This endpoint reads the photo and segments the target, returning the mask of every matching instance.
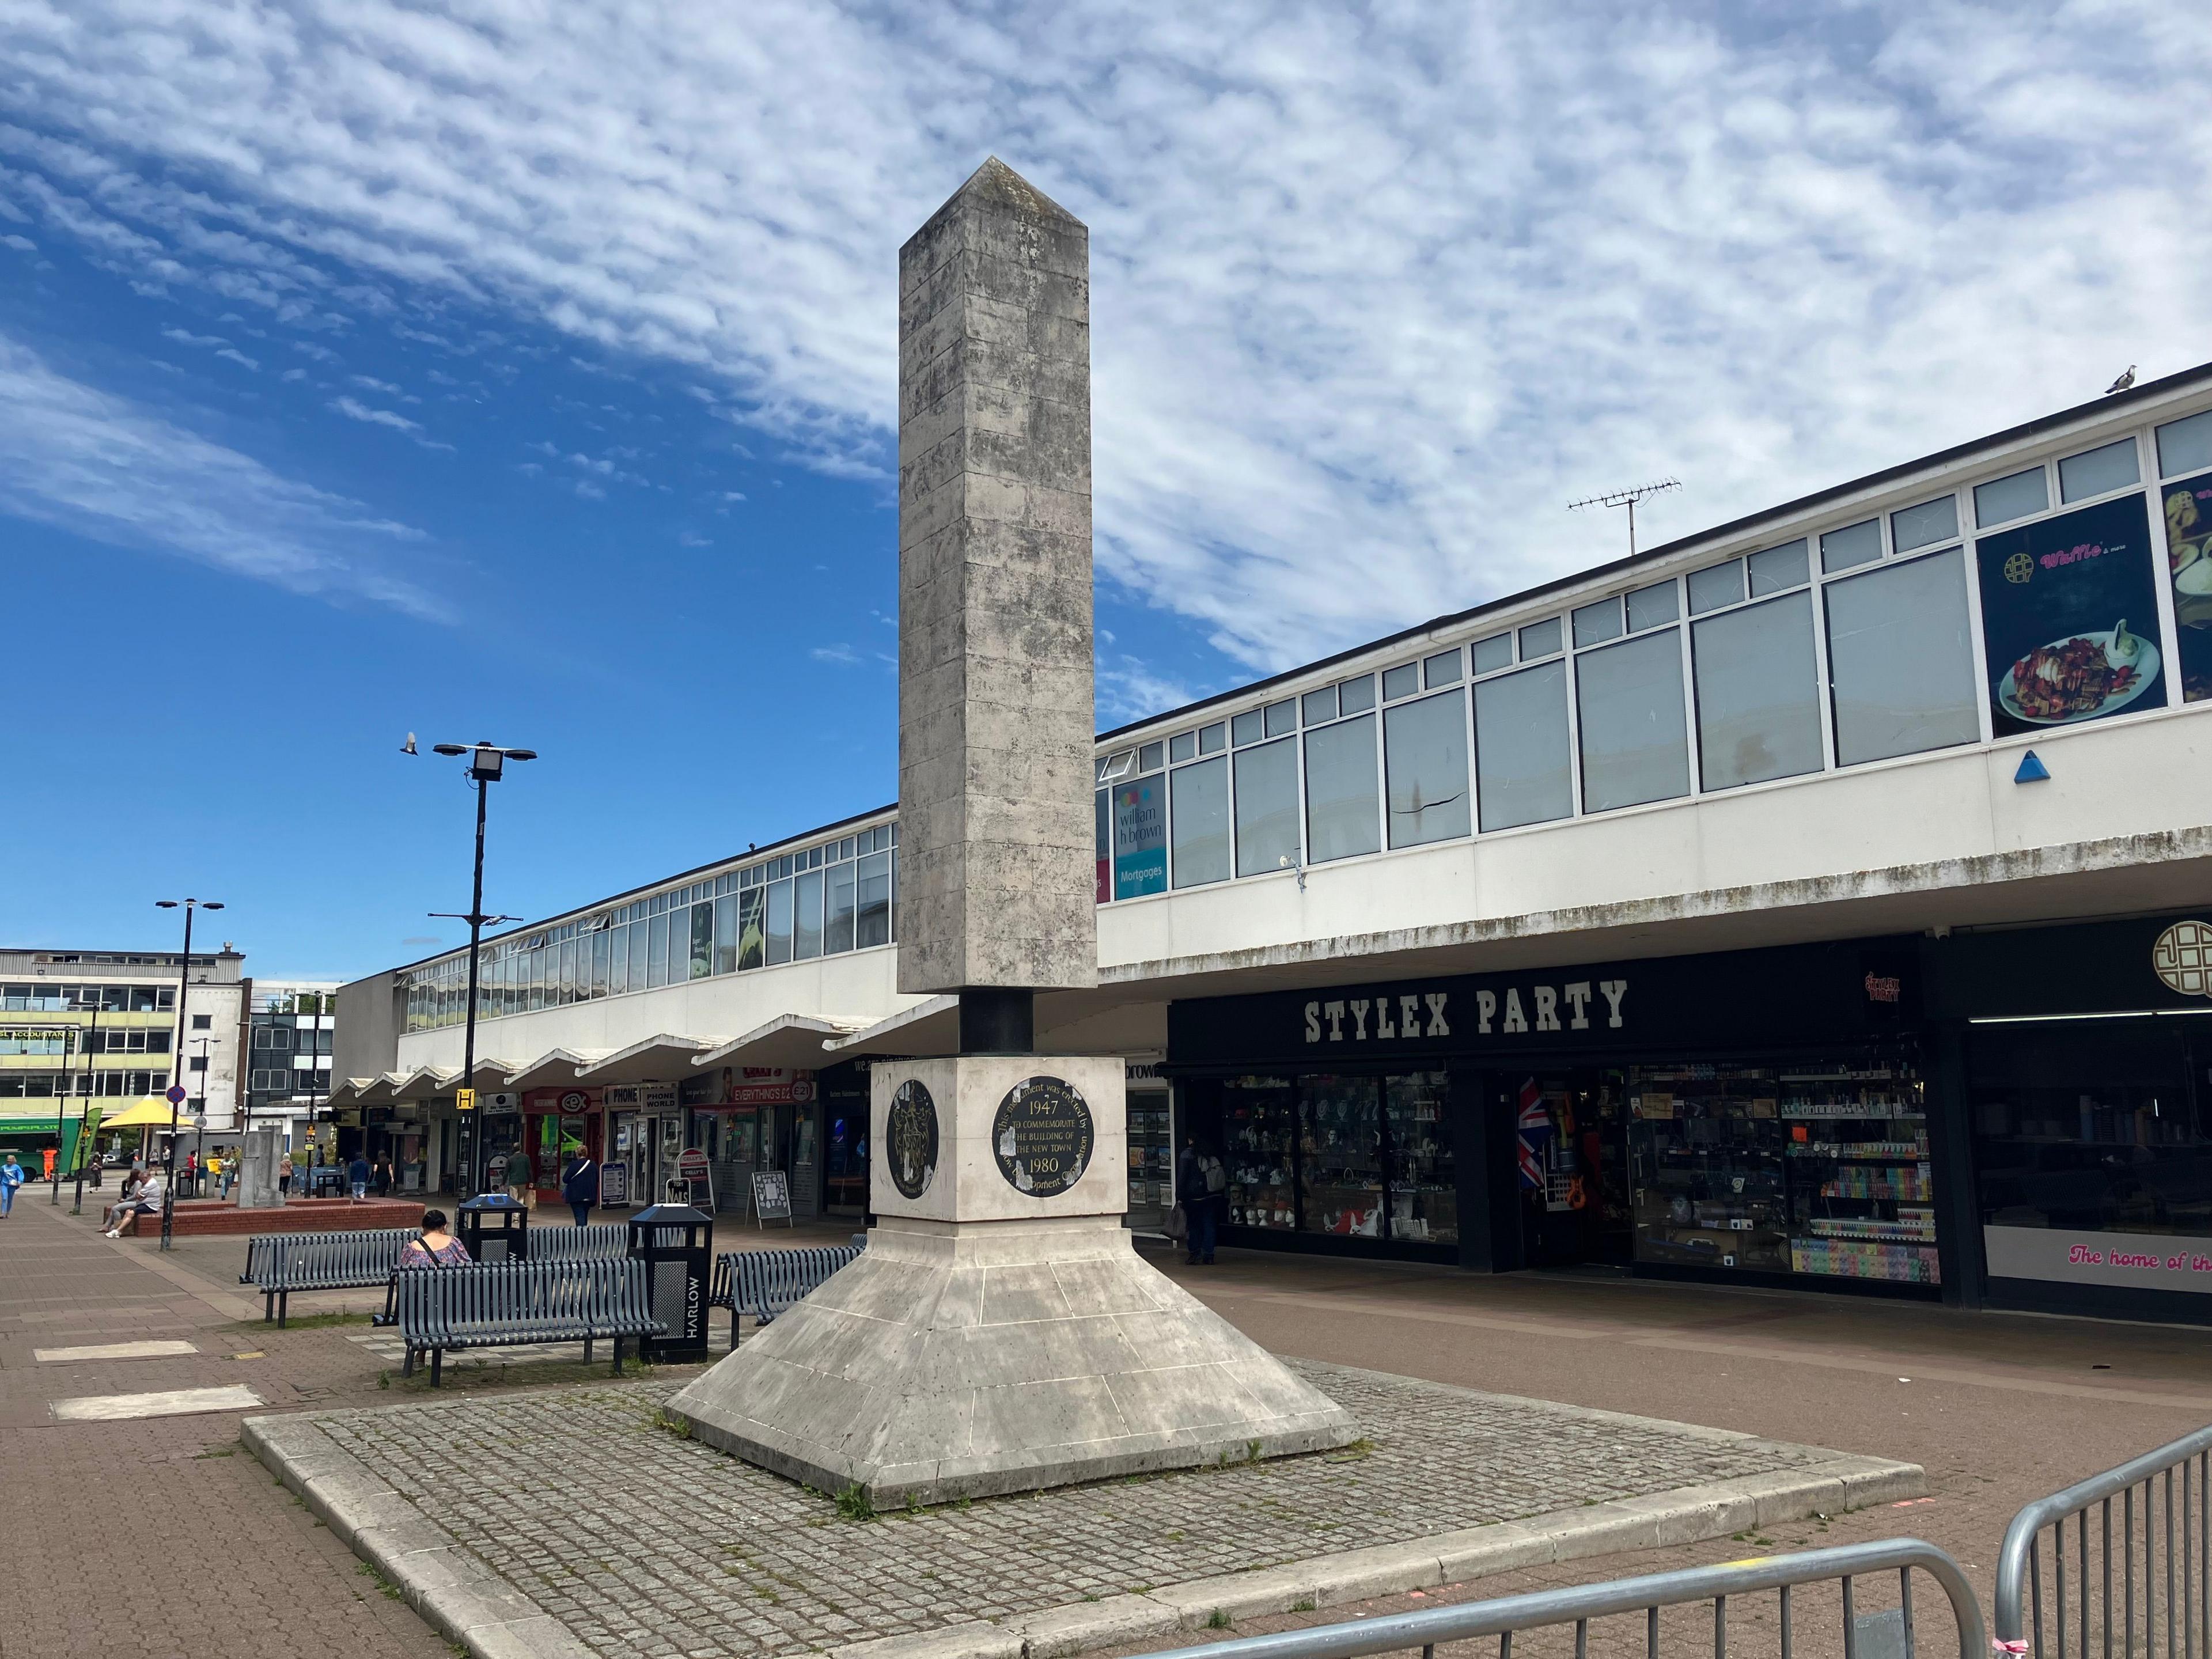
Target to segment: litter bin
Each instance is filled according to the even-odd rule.
[[[668,1327],[665,1336],[645,1336],[640,1342],[639,1357],[644,1362],[702,1360],[708,1357],[707,1316],[710,1282],[713,1219],[689,1205],[663,1203],[635,1212],[628,1218],[629,1256],[646,1262],[649,1304],[655,1317]]]
[[[477,1196],[459,1202],[456,1232],[474,1262],[484,1263],[527,1260],[526,1232],[529,1212],[502,1193]]]

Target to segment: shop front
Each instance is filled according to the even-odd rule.
[[[571,1087],[538,1089],[521,1094],[519,1132],[514,1145],[527,1151],[532,1164],[534,1193],[541,1203],[559,1203],[561,1197],[560,1174],[573,1148],[580,1148],[597,1161],[604,1158],[602,1090]]]
[[[714,1211],[734,1219],[755,1219],[755,1176],[781,1174],[793,1219],[805,1221],[829,1213],[863,1216],[866,1200],[866,1078],[861,1067],[849,1063],[823,1070],[767,1066],[725,1066],[686,1079],[678,1091],[689,1118],[684,1145],[704,1153]]]
[[[1966,1105],[1975,1174],[1973,1218],[1985,1303],[1996,1306],[2199,1323],[2212,1322],[2212,915],[2166,915],[1973,934],[1945,941],[1929,988],[1929,1012],[1943,1019]]]
[[[1453,1262],[1490,1272],[1540,1266],[1932,1295],[1942,1281],[1945,1152],[1933,1136],[1918,1018],[1918,941],[1881,939],[1182,1002],[1170,1008],[1168,1072],[1176,1081],[1176,1133],[1222,1156],[1227,1177],[1224,1243]]]

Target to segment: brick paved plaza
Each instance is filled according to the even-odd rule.
[[[242,1417],[307,1411],[325,1418],[404,1486],[586,1630],[592,1606],[653,1609],[627,1626],[603,1611],[600,1650],[757,1652],[802,1629],[823,1646],[957,1606],[972,1617],[1036,1603],[1047,1573],[1079,1599],[1370,1542],[1395,1526],[1435,1528],[1557,1498],[1556,1510],[1640,1486],[1639,1467],[1693,1481],[1790,1452],[1666,1436],[1513,1405],[1410,1392],[1431,1434],[1491,1432],[1510,1448],[1474,1480],[1408,1479],[1408,1449],[1382,1436],[1366,1456],[1232,1470],[866,1523],[652,1425],[652,1405],[687,1372],[620,1386],[572,1366],[463,1369],[441,1396],[404,1383],[362,1325],[315,1322],[317,1312],[381,1299],[359,1292],[295,1302],[307,1323],[278,1333],[236,1283],[238,1241],[191,1241],[165,1259],[148,1243],[110,1243],[30,1188],[0,1231],[0,1422],[8,1432],[0,1521],[10,1542],[12,1620],[0,1629],[3,1653],[444,1656],[447,1641],[374,1579],[239,1443]],[[1547,1278],[1475,1279],[1445,1273],[1242,1256],[1183,1280],[1250,1334],[1282,1353],[1925,1464],[1929,1498],[1766,1531],[1773,1547],[1915,1532],[1953,1550],[1984,1585],[2003,1519],[2019,1502],[2212,1419],[2212,1334],[2198,1330],[1956,1314],[1934,1307]],[[1744,1542],[1725,1540],[1503,1572],[1471,1585],[1329,1608],[1332,1616],[1741,1555]],[[265,1403],[252,1410],[94,1424],[57,1421],[56,1401],[135,1392],[244,1385]],[[641,1551],[623,1540],[664,1528],[672,1497],[706,1493],[729,1531]],[[556,1474],[565,1444],[591,1445],[632,1477],[580,1505]],[[40,1364],[32,1351],[146,1340],[191,1342],[191,1354]],[[1322,1613],[1237,1618],[1238,1634],[1322,1617]],[[488,1437],[464,1456],[444,1454],[472,1420]],[[695,1650],[674,1629],[703,1615],[712,1628]],[[1331,1389],[1387,1389],[1335,1374]]]

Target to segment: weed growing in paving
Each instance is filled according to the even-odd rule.
[[[1311,1612],[1316,1610],[1317,1604],[1314,1597],[1308,1596],[1294,1602],[1287,1611],[1294,1613]]]
[[[1217,1607],[1210,1613],[1206,1628],[1224,1630],[1232,1628],[1232,1621],[1224,1610]]]
[[[856,1484],[850,1484],[836,1494],[836,1504],[840,1518],[854,1522],[872,1522],[878,1517],[872,1499],[865,1490]]]

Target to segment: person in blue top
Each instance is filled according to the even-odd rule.
[[[588,1225],[589,1211],[599,1198],[599,1176],[598,1163],[587,1156],[582,1146],[572,1145],[572,1156],[562,1170],[562,1185],[564,1200],[570,1205],[577,1227]]]
[[[0,1219],[10,1214],[17,1191],[27,1176],[13,1152],[6,1156],[4,1164],[0,1164]]]
[[[371,1175],[370,1167],[366,1159],[357,1153],[349,1164],[347,1172],[352,1200],[360,1201],[365,1200]]]

